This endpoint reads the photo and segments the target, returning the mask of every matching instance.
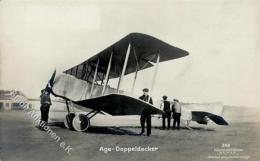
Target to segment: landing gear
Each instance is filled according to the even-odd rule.
[[[71,130],[75,130],[74,129],[72,125],[73,119],[74,121],[75,114],[73,113],[69,113],[69,115],[68,113],[64,119],[64,123],[65,127]]]
[[[70,113],[70,110],[68,100],[67,99],[65,100],[67,111],[68,113],[64,119],[64,123],[65,127],[71,130],[75,130],[74,129],[72,125],[72,122],[75,116],[75,114],[74,113]]]
[[[87,115],[81,114],[77,115],[76,115],[73,120],[72,123],[73,129],[80,132],[85,131],[89,128],[90,124],[90,120]]]
[[[66,105],[68,113],[66,116],[64,120],[64,124],[68,129],[82,132],[87,130],[89,128],[90,124],[90,119],[96,115],[100,111],[96,111],[94,110],[92,111],[87,114],[75,114],[75,112],[73,109],[74,113],[70,113],[70,109],[69,107],[68,100],[66,100]]]
[[[93,116],[92,114],[92,117],[89,117],[89,114],[85,115],[86,114],[78,114],[70,113],[69,115],[68,113],[64,119],[64,123],[65,127],[71,130],[73,130],[81,132],[85,131],[89,128],[90,124],[90,118],[94,117]]]

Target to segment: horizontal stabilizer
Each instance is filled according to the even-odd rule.
[[[192,114],[192,120],[195,121],[196,121],[201,124],[207,124],[207,120],[208,122],[207,118],[211,119],[214,122],[219,125],[228,125],[228,124],[223,118],[223,117],[210,113],[201,111],[193,111]]]
[[[208,117],[214,122],[219,125],[228,125],[228,124],[224,119],[223,117],[215,115],[209,115]]]

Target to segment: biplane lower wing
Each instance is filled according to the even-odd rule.
[[[97,111],[102,111],[107,113],[111,115],[140,115],[144,112],[147,112],[151,114],[161,114],[164,112],[163,111],[146,102],[143,101],[132,97],[120,94],[108,94],[110,95],[106,95],[94,98],[78,101],[74,101],[75,104]]]
[[[192,120],[197,122],[201,124],[207,124],[207,120],[208,122],[207,118],[208,118],[214,122],[219,125],[228,125],[228,124],[223,118],[223,117],[210,113],[206,112],[198,111],[192,111]]]

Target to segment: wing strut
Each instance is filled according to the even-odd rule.
[[[152,80],[151,91],[150,93],[152,94],[154,86],[158,71],[158,68],[160,60],[160,56],[158,53],[157,58],[157,59],[155,67],[153,76]],[[149,103],[150,100],[150,95],[148,101]]]
[[[111,67],[111,65],[113,53],[112,51],[110,58],[106,73],[105,79],[104,83],[105,81],[105,83],[102,90],[102,95],[104,95],[108,81],[110,69]]]
[[[93,79],[90,93],[89,97],[91,97],[93,92],[94,86],[96,80],[97,74],[99,63],[99,58],[96,65],[95,73]]]
[[[139,66],[138,59],[136,53],[135,48],[133,45],[133,49],[136,61],[136,70],[134,78],[134,81],[132,86],[131,93],[133,94],[135,86],[136,81],[139,68]]]
[[[122,83],[124,78],[125,72],[127,65],[128,59],[130,54],[131,44],[129,43],[127,51],[125,58],[124,64],[121,75],[119,79],[117,90],[117,92],[118,94],[120,89],[121,83]]]

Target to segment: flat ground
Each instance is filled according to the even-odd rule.
[[[259,123],[256,119],[259,113],[251,114],[233,115],[240,112],[229,107],[226,113],[227,120],[230,122],[230,126],[225,127],[221,126],[211,126],[207,128],[204,126],[197,126],[192,130],[182,129],[178,131],[174,130],[163,130],[156,128],[152,128],[152,136],[148,137],[138,135],[140,128],[93,127],[86,133],[71,131],[61,126],[51,126],[51,129],[61,138],[58,142],[51,137],[48,133],[41,131],[34,127],[32,120],[24,111],[4,111],[0,112],[0,161],[44,161],[48,160],[63,161],[100,161],[104,160],[109,161],[138,161],[142,160],[153,161],[171,161],[175,160],[182,161],[234,160],[249,160],[256,161],[260,160],[259,149]],[[116,146],[127,148],[138,146],[145,148],[149,146],[159,149],[155,151],[139,152],[140,151],[129,152],[117,151]],[[71,147],[70,154],[60,146],[62,141]],[[105,153],[101,148],[108,148],[115,149],[110,152]]]

